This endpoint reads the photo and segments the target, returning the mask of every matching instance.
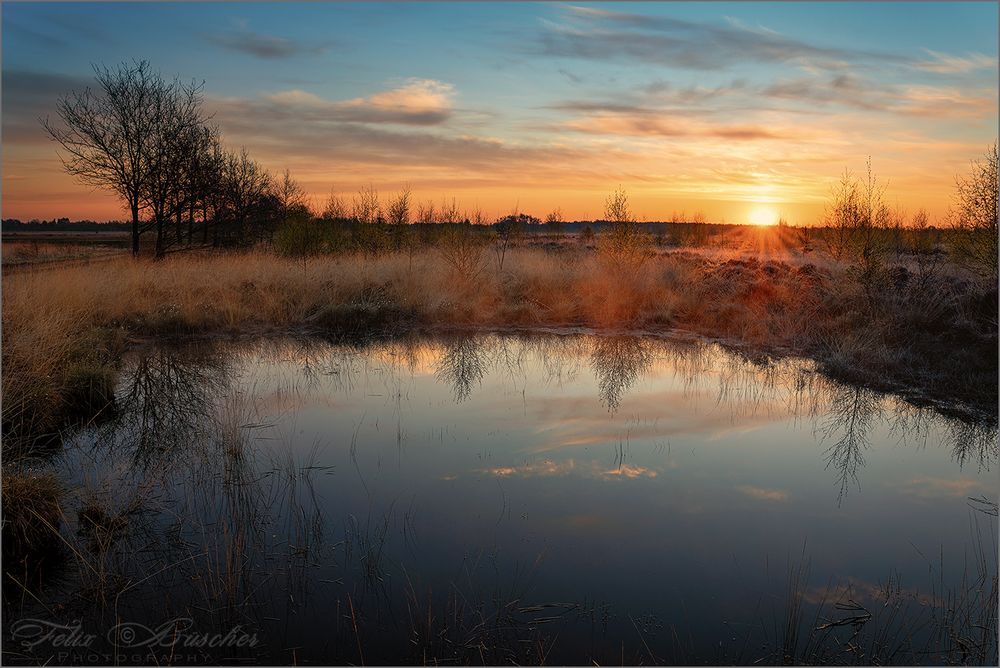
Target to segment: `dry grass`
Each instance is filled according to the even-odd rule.
[[[835,262],[808,264],[686,252],[661,253],[650,246],[644,262],[629,262],[628,270],[585,248],[555,253],[533,247],[512,249],[502,271],[488,262],[469,273],[432,247],[416,253],[327,255],[302,261],[261,252],[176,256],[160,261],[121,259],[94,266],[56,268],[5,277],[3,308],[3,406],[5,433],[52,433],[74,400],[74,388],[84,383],[103,388],[99,370],[113,368],[125,336],[168,336],[209,333],[240,335],[301,328],[360,336],[412,327],[580,327],[651,331],[680,328],[765,351],[784,350],[817,357],[838,373],[865,382],[889,382],[984,405],[996,399],[996,293],[944,274],[933,285],[909,286],[905,268],[889,275],[877,302]]]
[[[65,490],[55,473],[26,470],[11,472],[9,468],[2,477],[2,497],[3,517],[2,528],[5,560],[10,559],[15,561],[28,556],[36,555],[58,540],[58,528],[62,517],[60,502]]]

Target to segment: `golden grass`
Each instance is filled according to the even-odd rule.
[[[511,249],[501,272],[488,250],[468,266],[452,263],[440,252],[429,247],[415,253],[323,255],[306,261],[257,252],[173,256],[159,262],[123,258],[97,264],[10,275],[4,279],[3,322],[4,426],[21,425],[34,434],[55,428],[71,383],[71,369],[110,363],[120,350],[106,343],[114,335],[165,336],[197,333],[250,334],[306,327],[318,330],[354,323],[353,333],[380,326],[585,327],[652,331],[680,328],[762,349],[786,348],[810,355],[825,347],[842,354],[845,341],[881,336],[878,325],[895,326],[898,314],[871,308],[870,297],[836,265],[817,266],[683,252],[650,254],[644,262],[615,263],[585,248],[558,252],[526,247]]]

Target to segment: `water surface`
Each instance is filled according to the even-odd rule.
[[[710,343],[647,338],[574,335],[456,335],[353,346],[289,339],[148,349],[129,356],[119,387],[115,420],[83,431],[70,442],[61,463],[65,476],[79,487],[74,508],[102,507],[104,515],[69,517],[64,532],[79,554],[39,596],[52,619],[78,620],[97,635],[92,654],[124,653],[129,662],[201,663],[232,659],[278,663],[522,662],[604,663],[780,662],[784,656],[867,663],[877,658],[897,663],[996,660],[996,427],[964,423],[865,389],[831,382],[802,360],[751,360]],[[970,652],[935,630],[950,595],[971,611],[966,626],[981,622],[983,580],[993,588],[993,640]],[[136,646],[134,638],[166,624],[201,632],[239,630],[256,636],[254,647],[194,648]],[[108,629],[120,623],[136,625],[118,648],[107,641]],[[41,645],[25,654],[36,659],[48,651]]]

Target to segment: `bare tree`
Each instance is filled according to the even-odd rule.
[[[481,207],[477,205],[472,211],[467,213],[466,216],[472,225],[485,225],[487,222],[487,218]]]
[[[449,204],[446,198],[442,200],[441,208],[438,213],[437,222],[441,223],[450,224],[460,222],[460,215],[458,205],[454,197]]]
[[[611,223],[611,230],[599,239],[598,250],[602,259],[609,263],[616,272],[634,271],[645,261],[649,253],[650,239],[639,230],[636,220],[629,206],[627,193],[620,185],[614,193],[608,196],[604,209],[604,218]]]
[[[523,214],[519,213],[517,205],[510,214],[500,219],[494,224],[493,247],[497,262],[498,272],[502,272],[507,252],[517,237],[521,234],[524,225],[523,221],[528,217]]]
[[[343,219],[348,217],[347,207],[342,197],[336,194],[335,190],[331,187],[331,191],[322,214],[322,218],[326,220],[332,220]]]
[[[411,192],[409,185],[406,185],[389,204],[387,211],[387,219],[390,224],[399,225],[405,225],[410,222]]]
[[[161,167],[165,124],[175,120],[164,116],[164,101],[177,95],[178,82],[166,82],[145,60],[121,64],[116,69],[94,66],[98,90],[73,91],[57,101],[57,112],[62,124],[52,124],[47,117],[41,122],[49,136],[61,146],[64,152],[61,156],[65,169],[83,183],[115,192],[123,199],[131,214],[133,254],[138,254],[143,193],[149,186],[151,175]]]
[[[955,198],[955,210],[953,214],[953,223],[960,233],[958,247],[960,257],[971,267],[996,284],[998,276],[998,146],[996,140],[983,158],[972,161],[972,171],[966,176],[956,177]]]
[[[832,255],[839,259],[847,257],[857,266],[861,278],[867,289],[871,288],[877,275],[883,267],[887,249],[887,231],[890,227],[892,214],[885,201],[886,183],[875,177],[869,156],[865,179],[856,178],[847,169],[833,193],[833,200],[828,206],[825,221],[831,235],[828,241]]]
[[[558,207],[546,215],[545,222],[549,230],[555,233],[562,232],[563,216],[560,208]]]
[[[149,170],[139,193],[141,203],[151,212],[156,234],[156,256],[161,257],[165,250],[165,225],[171,215],[176,216],[179,231],[180,214],[185,198],[184,190],[185,180],[180,176],[187,165],[190,155],[196,151],[204,121],[201,110],[201,85],[195,84],[186,85],[176,81],[159,89],[152,106],[152,130],[147,139],[146,153]]]
[[[370,184],[367,186],[363,186],[359,191],[358,195],[353,202],[353,217],[362,223],[370,224],[378,222],[381,215],[381,207],[378,196],[377,190]]]
[[[605,203],[604,210],[604,218],[610,222],[625,225],[630,224],[635,222],[630,210],[626,191],[620,185],[613,194],[608,196]]]
[[[307,208],[305,192],[301,187],[296,180],[292,178],[288,169],[286,167],[281,178],[274,184],[274,193],[281,208],[281,213],[282,219],[287,219],[294,210],[302,210]]]
[[[216,128],[202,127],[194,138],[194,145],[188,155],[186,163],[183,167],[184,190],[185,194],[184,202],[187,210],[187,239],[189,244],[194,244],[194,226],[196,213],[200,208],[204,229],[204,237],[207,241],[208,219],[207,211],[212,193],[217,188],[222,164],[215,158],[222,153],[219,146],[219,134]]]
[[[434,223],[436,216],[436,209],[432,200],[427,200],[425,203],[417,205],[416,218],[416,222],[425,223]]]
[[[235,224],[238,236],[243,241],[246,237],[247,227],[256,208],[260,207],[270,188],[272,178],[259,164],[250,158],[245,148],[238,153],[226,153],[223,172],[223,189],[225,205]]]

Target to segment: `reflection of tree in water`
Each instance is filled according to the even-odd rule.
[[[599,396],[608,409],[613,412],[619,408],[624,395],[649,367],[654,359],[646,341],[640,338],[620,336],[618,337],[597,337],[594,341],[594,346],[591,352],[591,364],[597,378]]]
[[[490,367],[489,349],[475,337],[467,336],[457,338],[446,343],[443,353],[437,363],[436,377],[452,386],[454,395],[457,402],[463,401],[469,398],[474,384],[480,383]]]
[[[931,408],[909,404],[902,400],[896,400],[892,408],[891,433],[901,442],[916,442],[921,447],[926,446],[929,439],[936,438],[939,444],[950,449],[953,460],[958,464],[960,469],[974,461],[980,471],[989,471],[992,463],[998,459],[997,425],[995,419],[986,418],[974,419],[967,415],[960,416],[945,415]]]
[[[838,498],[843,498],[850,483],[860,486],[858,472],[865,464],[865,451],[871,447],[870,434],[875,416],[880,414],[881,399],[874,391],[860,387],[841,386],[833,388],[827,422],[823,430],[824,439],[837,439],[824,453],[828,469],[832,467],[839,473],[837,478],[840,489]]]
[[[121,410],[115,421],[109,425],[122,440],[121,444],[131,451],[134,465],[144,469],[155,466],[165,458],[184,457],[189,449],[206,440],[208,431],[213,424],[218,399],[226,385],[226,374],[220,358],[213,356],[193,357],[162,349],[158,349],[136,359],[132,368],[127,370],[118,394],[118,400]]]
[[[101,591],[124,617],[156,627],[165,619],[182,613],[196,620],[196,628],[227,629],[237,624],[260,630],[286,605],[305,604],[310,590],[309,568],[321,559],[324,548],[325,518],[314,487],[314,476],[329,470],[321,465],[319,443],[301,457],[287,440],[274,450],[265,447],[272,438],[262,438],[258,431],[270,427],[256,400],[256,388],[238,389],[218,356],[191,356],[183,351],[157,350],[128,362],[118,394],[124,409],[93,449],[81,450],[72,467],[84,475],[86,495],[121,532],[101,546],[102,554],[89,554],[85,542],[90,536],[70,536],[81,544],[74,550],[102,568],[80,569],[85,575],[81,587]]]
[[[949,436],[953,459],[962,467],[970,461],[976,461],[980,470],[989,471],[991,462],[996,461],[998,454],[997,425],[981,425],[956,419],[949,422]]]

